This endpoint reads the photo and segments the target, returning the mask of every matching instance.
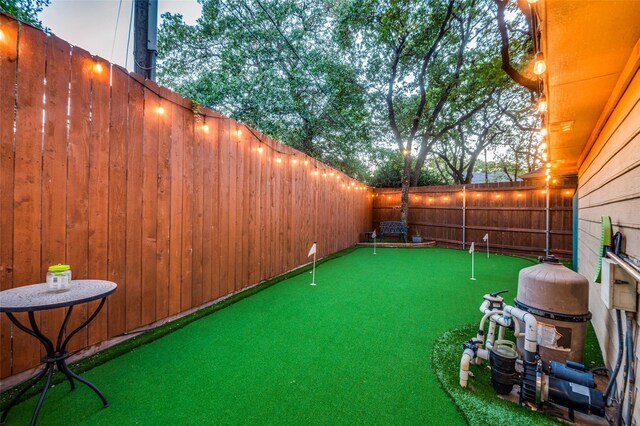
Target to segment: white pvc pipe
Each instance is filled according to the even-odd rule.
[[[474,352],[470,349],[465,349],[462,356],[460,364],[460,387],[467,387],[468,380],[469,376],[469,366],[471,361],[474,357]]]
[[[524,347],[525,351],[534,354],[537,352],[537,319],[531,314],[518,308],[507,305],[505,305],[503,310],[507,313],[521,320],[525,323],[525,336]],[[531,362],[531,359],[526,360]]]

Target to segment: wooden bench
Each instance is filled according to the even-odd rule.
[[[381,239],[384,239],[385,235],[398,235],[402,237],[405,243],[407,243],[407,237],[408,229],[404,222],[400,221],[384,221],[380,223],[380,235]]]

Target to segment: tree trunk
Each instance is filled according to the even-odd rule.
[[[402,177],[401,207],[400,213],[401,215],[401,221],[405,223],[408,227],[409,194],[409,190],[411,177],[411,156],[407,154],[404,158],[404,167]]]

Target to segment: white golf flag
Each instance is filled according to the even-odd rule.
[[[487,232],[483,238],[484,239],[482,240],[486,242],[488,239],[489,237]]]
[[[469,252],[471,254],[475,252],[475,244],[473,241],[470,247]]]
[[[374,239],[377,237],[376,231],[375,229],[372,233],[371,238]]]
[[[316,242],[314,242],[309,251],[308,256],[309,257],[315,254],[316,252]]]

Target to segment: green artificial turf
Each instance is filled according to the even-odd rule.
[[[470,255],[465,251],[435,248],[417,249],[379,249],[375,257],[370,248],[362,248],[318,266],[316,277],[317,286],[311,287],[309,273],[298,275],[193,322],[161,338],[118,357],[83,374],[103,391],[111,405],[103,410],[99,400],[85,385],[70,394],[66,383],[59,384],[48,393],[38,424],[367,424],[465,424],[466,420],[439,384],[434,371],[442,367],[431,363],[433,344],[437,336],[452,328],[479,320],[478,306],[487,292],[509,288],[508,301],[515,295],[518,271],[533,264],[530,260],[508,256],[476,257],[476,281],[470,281]],[[32,398],[13,408],[8,419],[9,424],[27,424],[37,400]]]

